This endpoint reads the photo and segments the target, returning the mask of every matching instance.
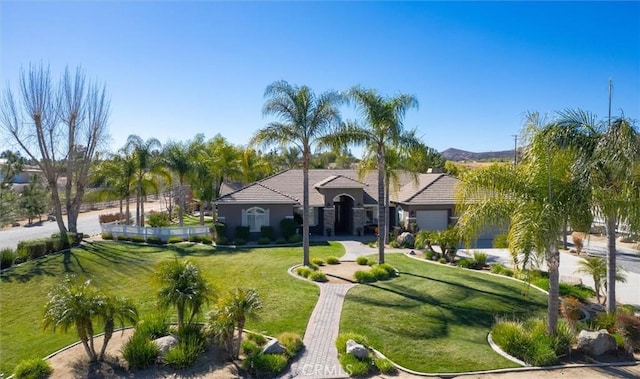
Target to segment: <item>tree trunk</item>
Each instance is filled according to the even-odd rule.
[[[563,250],[567,250],[568,248],[567,234],[568,224],[568,218],[565,218],[564,222],[563,237]]]
[[[139,175],[138,180],[137,190],[136,199],[136,225],[138,226],[142,226],[140,223],[140,208],[142,197],[141,195],[142,191],[142,175]]]
[[[68,232],[63,220],[62,206],[57,189],[57,185],[55,181],[53,182],[49,181],[49,185],[51,192],[51,197],[53,204],[53,209],[56,220],[60,233],[63,237]]]
[[[90,348],[88,343],[88,339],[84,330],[83,330],[81,325],[76,324],[76,329],[79,337],[83,346],[88,357],[90,362],[92,362],[96,360],[95,356],[92,352]]]
[[[176,303],[178,322],[178,327],[181,329],[184,323],[184,312],[185,308],[184,304],[180,303],[178,303],[177,305]]]
[[[179,183],[179,199],[180,205],[178,213],[179,222],[179,226],[183,228],[184,207],[184,195],[183,180],[184,179],[180,178]]]
[[[237,343],[235,347],[234,356],[237,359],[239,357],[240,349],[242,342],[243,329],[245,324],[245,320],[244,319],[240,319],[239,321],[238,319],[238,339]]]
[[[204,216],[205,206],[205,202],[201,200],[200,202],[199,213],[199,224],[202,226],[204,226]]]
[[[126,206],[126,211],[125,218],[126,216],[125,224],[128,225],[129,225],[131,217],[130,216],[130,196],[127,197]]]
[[[607,281],[606,279],[607,287],[606,289],[607,293],[607,312],[612,315],[616,310],[616,285],[615,281],[616,273],[616,219],[615,215],[608,214],[606,218],[607,228]]]
[[[384,147],[379,145],[377,154],[378,156],[378,200],[378,222],[379,226],[378,231],[379,232],[378,239],[378,263],[383,265],[384,259],[385,239],[384,235],[386,230],[386,219],[384,201],[384,195],[385,193],[384,188],[385,168],[385,160]]]
[[[113,320],[110,320],[105,322],[103,343],[101,349],[98,359],[101,362],[104,358],[107,346],[112,336],[114,329],[114,324]]]
[[[308,221],[309,215],[309,166],[310,154],[309,147],[305,146],[303,153],[303,232],[303,265],[308,266],[310,262],[309,259],[309,225]]]
[[[390,178],[386,177],[385,180],[385,199],[384,201],[385,207],[384,211],[386,216],[389,216],[390,212],[389,213],[390,207]],[[389,244],[390,238],[390,219],[386,221],[385,234],[385,245]]]
[[[548,242],[547,261],[549,280],[548,309],[548,316],[547,333],[551,336],[556,336],[559,308],[559,273],[560,255],[558,250],[555,245],[555,241],[554,239]]]
[[[93,361],[97,360],[97,355],[95,349],[93,335],[94,337],[94,332],[93,327],[91,322],[90,320],[87,326],[87,337],[89,341],[89,347],[91,351],[92,355],[92,357],[91,361]]]
[[[144,227],[145,225],[145,218],[144,203],[146,200],[146,196],[142,196],[141,194],[140,207],[140,226]]]

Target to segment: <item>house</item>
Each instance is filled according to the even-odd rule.
[[[356,169],[310,169],[309,174],[309,216],[310,234],[315,235],[361,235],[365,233],[373,233],[377,224],[377,171],[371,171],[363,178],[359,178]],[[299,169],[290,169],[237,189],[227,186],[223,187],[219,198],[214,201],[218,212],[218,220],[226,224],[227,236],[233,239],[237,226],[249,226],[252,237],[258,235],[262,226],[273,226],[276,235],[280,235],[280,221],[285,218],[301,217],[303,197],[303,171]],[[440,230],[455,222],[454,211],[454,187],[458,179],[443,173],[414,174],[407,172],[400,172],[397,177],[397,186],[391,186],[389,216],[390,226],[402,226],[408,229],[414,222],[419,229]]]

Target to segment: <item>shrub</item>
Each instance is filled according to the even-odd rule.
[[[558,352],[566,353],[570,347],[573,335],[566,323],[558,328],[559,333],[557,337],[551,337],[546,334],[546,320],[535,319],[524,323],[515,321],[509,321],[501,320],[497,322],[492,331],[492,338],[505,352],[534,366],[547,366],[556,364]]]
[[[330,265],[335,265],[340,264],[340,259],[334,256],[330,256],[326,258],[326,263]]]
[[[167,239],[167,243],[169,244],[173,244],[177,243],[184,242],[184,238],[180,237],[170,237]]]
[[[137,243],[144,243],[145,241],[144,237],[135,235],[137,236],[131,236],[131,241]]]
[[[109,223],[117,221],[123,221],[127,219],[123,213],[115,213],[113,214],[103,214],[98,216],[99,218],[99,223]]]
[[[500,248],[505,249],[503,248],[508,248],[508,241],[507,234],[499,234],[494,237],[492,244],[492,248]]]
[[[15,259],[16,255],[14,250],[10,248],[4,248],[0,250],[0,269],[3,269],[8,268],[12,266]]]
[[[340,333],[336,339],[335,343],[337,348],[338,354],[342,354],[346,353],[346,344],[349,339],[353,340],[357,343],[367,346],[369,345],[368,341],[366,337],[356,333],[348,332],[346,333]]]
[[[310,263],[306,266],[309,267],[311,270],[316,271],[319,269],[319,266],[313,263]]]
[[[573,326],[576,322],[582,318],[582,314],[581,310],[582,304],[579,300],[572,296],[568,296],[561,299],[561,309],[563,317]]]
[[[296,273],[300,276],[305,277],[303,278],[308,278],[309,276],[313,271],[313,270],[308,267],[302,266],[303,267],[299,267],[296,269]]]
[[[18,363],[13,372],[13,377],[16,379],[43,379],[48,377],[53,372],[53,368],[51,366],[47,361],[37,358],[32,359],[23,360]]]
[[[243,366],[248,365],[247,369],[254,372],[258,376],[264,376],[262,375],[272,376],[282,372],[286,368],[288,361],[287,356],[283,354],[259,354],[243,361]]]
[[[282,235],[285,239],[289,239],[292,236],[296,234],[296,229],[297,231],[298,224],[294,219],[290,218],[285,218],[280,221],[280,226],[282,234]]]
[[[374,274],[369,270],[370,271],[366,271],[358,270],[360,271],[356,271],[354,275],[358,283],[372,283],[376,281],[376,278]]]
[[[180,338],[180,342],[166,353],[163,358],[166,363],[175,368],[185,368],[193,366],[200,355],[204,352],[205,346],[205,342],[202,336],[198,336],[193,334],[188,334],[185,336]]]
[[[261,352],[261,348],[254,341],[250,340],[243,340],[241,344],[241,348],[245,356],[249,357],[260,353]]]
[[[167,322],[167,317],[166,313],[152,313],[151,315],[139,321],[136,326],[135,333],[144,336],[148,339],[153,340],[165,336],[169,335],[169,325]]]
[[[425,252],[424,250],[424,255],[425,259],[430,260],[438,259],[439,258],[439,254],[437,252],[430,250],[426,250]]]
[[[290,357],[294,357],[304,346],[301,336],[295,333],[286,332],[277,336],[278,341],[286,348],[287,352],[286,354]]]
[[[399,248],[401,247],[399,243],[394,239],[389,242],[389,246],[392,248]]]
[[[388,271],[383,268],[377,266],[373,268],[368,272],[370,273],[374,276],[376,280],[385,280],[389,279],[390,276]]]
[[[356,258],[356,263],[359,265],[368,265],[369,261],[367,257],[363,256],[360,256]]]
[[[419,230],[415,237],[414,245],[416,249],[423,249],[429,245],[430,245],[432,238],[432,232],[427,230]]]
[[[199,236],[199,239],[201,243],[208,245],[212,245],[213,243],[213,241],[211,237],[209,236]]]
[[[640,317],[637,317],[632,314],[630,314],[623,312],[619,312],[616,314],[615,327],[617,333],[624,337],[626,343],[634,350],[640,350]]]
[[[447,263],[447,260],[443,257],[441,257],[437,259],[437,262],[442,264]]]
[[[278,237],[276,240],[276,244],[277,244],[281,245],[286,243],[286,239],[283,237]]]
[[[246,335],[247,339],[254,342],[259,346],[264,346],[267,342],[267,338],[261,334],[250,332],[249,331]]]
[[[225,234],[226,230],[226,225],[222,223],[215,223],[213,227],[214,235],[216,243],[217,244],[223,244],[218,241],[224,240],[226,243],[227,239]]]
[[[118,235],[117,237],[116,235],[116,240],[119,241],[130,241],[130,237],[125,235]]]
[[[557,356],[564,355],[570,352],[572,344],[573,344],[575,335],[572,327],[568,323],[563,320],[559,320],[557,326],[557,327],[554,345],[554,350]]]
[[[490,265],[490,272],[496,274],[502,274],[503,272],[506,268],[503,263],[495,263]]]
[[[242,239],[246,241],[249,240],[250,236],[250,230],[249,226],[236,226],[235,230],[235,234],[236,242],[238,239]]]
[[[318,266],[323,266],[325,265],[325,261],[320,258],[311,258],[310,261],[314,264]]]
[[[155,362],[159,352],[158,348],[148,337],[141,333],[135,332],[124,345],[122,352],[125,359],[129,364],[130,368],[137,368],[142,369],[150,366]]]
[[[328,280],[325,273],[324,273],[320,271],[314,271],[307,277],[311,280],[315,282],[327,282]]]
[[[473,255],[473,259],[478,267],[484,267],[486,264],[488,257],[487,253],[485,253],[481,251],[474,251]]]
[[[30,260],[38,258],[46,254],[47,246],[44,240],[40,239],[35,240],[31,240],[23,241],[19,242],[17,247],[18,253],[17,255],[25,258]]]
[[[271,226],[262,226],[260,232],[260,237],[262,238],[266,238],[270,241],[273,239],[274,235],[274,228]]]
[[[147,237],[147,243],[150,244],[157,245],[161,245],[164,243],[162,239],[160,237],[154,236],[151,236]]]
[[[216,238],[216,245],[227,245],[229,242],[227,238],[223,236],[221,236]]]
[[[397,371],[395,367],[390,360],[389,360],[385,358],[375,358],[374,363],[375,365],[382,374],[393,374]]]
[[[271,241],[270,238],[266,237],[260,237],[258,240],[258,244],[261,245],[266,245],[270,244]]]
[[[371,358],[368,357],[363,359],[360,359],[351,354],[345,354],[347,353],[339,355],[339,360],[343,368],[349,375],[354,377],[363,376],[367,374],[370,370],[372,366]]]
[[[235,245],[238,246],[242,246],[247,244],[247,240],[240,238],[236,238],[234,242]]]
[[[105,240],[113,240],[113,236],[112,233],[102,233],[101,236],[102,239]]]
[[[397,272],[395,268],[389,264],[385,263],[381,264],[380,264],[376,267],[378,267],[385,270],[388,273],[389,277],[393,277],[397,276]]]
[[[294,234],[288,238],[288,242],[291,243],[298,243],[302,242],[302,236],[298,234]]]
[[[613,333],[615,330],[615,326],[616,318],[615,314],[605,313],[607,312],[602,312],[594,318],[587,320],[587,324],[590,330],[597,330],[606,329],[609,333]]]
[[[147,222],[149,226],[154,227],[167,227],[171,225],[171,220],[168,213],[166,212],[156,212],[149,215],[148,222]]]
[[[466,258],[462,258],[458,260],[457,265],[462,268],[468,268],[466,269],[472,268],[475,266],[475,262],[473,260]]]

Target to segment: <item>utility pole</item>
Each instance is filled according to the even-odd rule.
[[[517,147],[518,135],[516,134],[511,136],[514,137],[514,168],[516,167],[518,158]]]

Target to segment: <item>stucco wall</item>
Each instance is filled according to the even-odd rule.
[[[269,223],[274,229],[275,238],[281,237],[280,221],[287,216],[292,217],[293,215],[293,205],[269,204],[218,204],[218,217],[224,217],[224,222],[226,226],[226,238],[235,239],[235,233],[236,227],[242,225],[242,210],[254,207],[259,207],[265,209],[269,209]],[[252,238],[256,240],[259,235],[259,231],[258,233],[252,233]]]

